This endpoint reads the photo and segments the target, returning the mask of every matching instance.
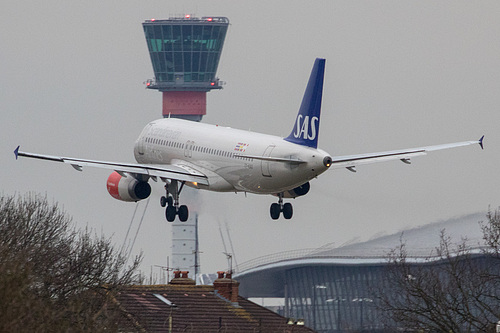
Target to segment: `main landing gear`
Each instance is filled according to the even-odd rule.
[[[283,204],[283,193],[278,194],[279,199],[277,203],[273,203],[270,208],[270,214],[272,219],[275,220],[279,218],[281,212],[283,212],[283,217],[286,219],[290,219],[293,215],[293,208],[291,204],[287,202]]]
[[[186,182],[182,182],[179,187],[178,180],[173,180],[165,186],[166,190],[166,196],[162,196],[160,199],[160,204],[162,207],[166,207],[165,214],[166,218],[168,222],[173,222],[178,214],[180,222],[186,222],[189,216],[188,207],[185,205],[179,205],[179,196],[182,189],[185,183]]]

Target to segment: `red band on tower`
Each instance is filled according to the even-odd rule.
[[[168,118],[169,114],[171,115],[200,115],[202,116],[206,114],[206,92],[202,91],[163,91],[163,116]]]

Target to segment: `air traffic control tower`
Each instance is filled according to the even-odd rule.
[[[161,91],[163,96],[162,105],[162,117],[173,117],[196,121],[200,121],[206,113],[206,93],[214,89],[222,89],[222,82],[215,76],[229,23],[228,17],[207,17],[197,18],[191,15],[183,16],[159,20],[153,19],[143,22],[143,26],[155,77],[146,82],[146,88]],[[180,222],[177,218],[172,225],[172,256],[171,269],[192,272],[191,276],[198,276],[199,272],[198,225],[198,214],[194,208],[186,222]],[[190,191],[189,199],[192,204],[197,201],[197,191],[186,188],[183,192]]]
[[[229,23],[227,17],[207,17],[197,18],[189,15],[183,17],[158,20],[152,19],[144,22],[143,26],[152,63],[155,77],[145,83],[147,88],[159,90],[163,95],[163,117],[174,117],[198,121],[206,114],[206,93],[212,89],[222,89],[222,82],[215,76]]]

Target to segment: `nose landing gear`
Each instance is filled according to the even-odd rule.
[[[173,222],[178,214],[180,222],[188,221],[189,213],[187,205],[179,205],[179,199],[180,193],[185,183],[186,182],[182,182],[179,187],[177,180],[173,180],[165,186],[166,190],[166,196],[162,196],[160,199],[160,206],[165,207],[166,205],[165,215],[168,222]]]
[[[279,198],[278,203],[273,203],[270,208],[270,214],[272,219],[274,220],[278,219],[281,213],[282,211],[283,213],[283,217],[286,219],[290,219],[293,215],[293,208],[291,204],[287,202],[283,204],[283,193],[281,193],[277,195]]]

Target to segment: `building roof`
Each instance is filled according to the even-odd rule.
[[[237,302],[232,302],[222,296],[211,286],[203,286],[175,284],[167,285],[139,286],[132,286],[122,289],[117,296],[118,305],[127,313],[127,319],[124,323],[125,327],[137,331],[160,332],[291,332],[292,328],[285,318],[240,296],[237,297]],[[312,330],[304,326],[293,325],[293,332],[313,332]]]
[[[450,237],[453,243],[458,243],[465,238],[471,247],[478,247],[483,244],[482,233],[479,222],[486,219],[486,213],[476,213],[443,221],[428,224],[418,227],[401,231],[390,235],[380,236],[364,242],[353,240],[339,246],[334,246],[330,244],[317,248],[295,250],[282,252],[268,255],[253,259],[238,265],[237,276],[244,274],[248,271],[266,267],[281,266],[286,263],[297,262],[304,263],[309,261],[312,265],[324,260],[329,264],[333,261],[343,264],[360,264],[364,262],[371,264],[377,262],[384,262],[391,250],[398,248],[403,241],[410,257],[423,258],[432,256],[439,245],[441,230],[445,230],[446,235]]]
[[[471,248],[477,248],[483,243],[481,228],[478,222],[486,220],[486,213],[476,213],[399,232],[391,235],[379,237],[365,242],[354,242],[338,247],[334,247],[329,245],[314,249],[307,249],[283,252],[253,259],[238,266],[238,273],[234,276],[237,280],[242,282],[241,294],[248,297],[284,297],[284,276],[287,271],[295,268],[306,267],[333,266],[375,266],[386,265],[389,253],[400,246],[401,242],[405,244],[409,260],[416,263],[432,261],[432,257],[436,255],[436,249],[439,245],[441,231],[445,230],[446,235],[450,237],[453,243],[458,243],[465,239]]]

